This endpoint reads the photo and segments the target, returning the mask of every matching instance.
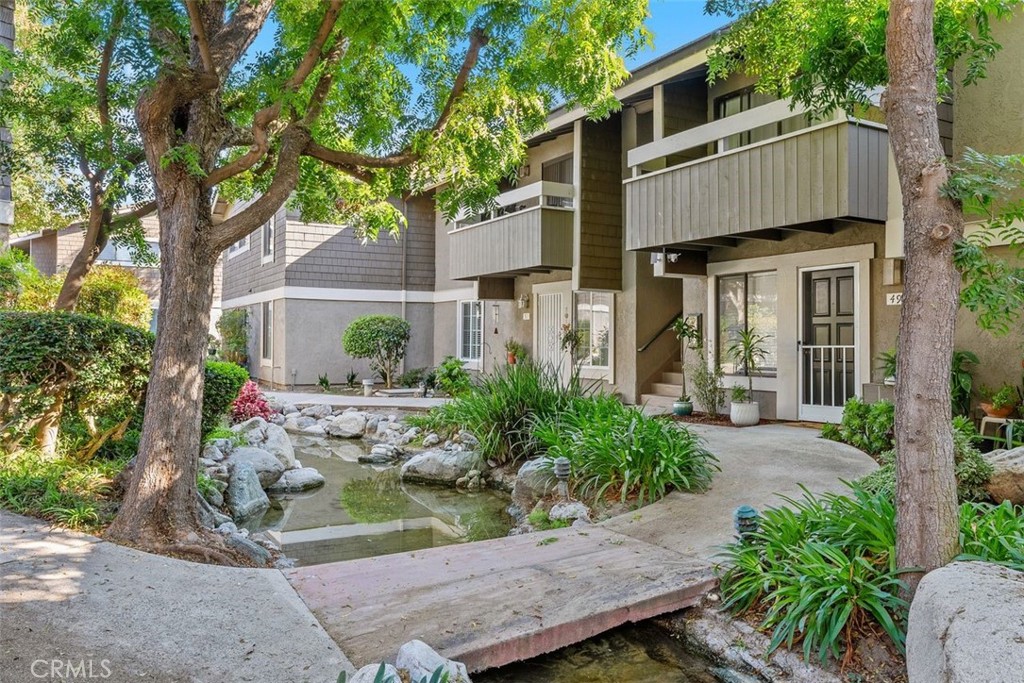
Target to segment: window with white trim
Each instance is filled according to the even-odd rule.
[[[97,257],[97,263],[102,264],[119,265],[132,267],[137,265],[134,260],[129,246],[113,241],[108,241]],[[159,242],[154,240],[146,240],[146,245],[155,257],[158,259],[160,254]],[[147,267],[156,267],[156,263],[152,265]]]
[[[228,247],[228,257],[229,259],[248,250],[250,236],[247,235]]]
[[[613,331],[613,294],[606,292],[579,291],[574,293],[574,306],[575,326],[582,338],[578,353],[580,361],[583,367],[607,369],[611,366],[611,343]]]
[[[261,358],[265,361],[272,361],[273,355],[274,315],[274,308],[273,301],[266,301],[262,303],[261,328]]]
[[[483,302],[479,300],[459,301],[458,332],[458,356],[460,360],[471,362],[478,362],[482,359],[483,317]]]
[[[274,258],[275,225],[276,221],[276,217],[272,217],[261,227],[262,243],[262,263],[273,262]]]
[[[777,366],[778,304],[775,271],[726,275],[717,277],[717,346],[718,358],[725,374],[745,375],[746,371],[728,351],[739,337],[740,333],[749,330],[764,337],[765,356],[761,363],[760,371],[765,374],[774,374]]]

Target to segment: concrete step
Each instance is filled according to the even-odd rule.
[[[666,372],[662,374],[661,383],[667,383],[679,385],[681,386],[683,382],[683,374],[680,372]]]
[[[681,395],[682,388],[681,384],[677,384],[661,382],[656,382],[651,384],[651,393],[673,399],[677,398]]]
[[[671,371],[674,372],[681,372],[682,370],[682,363],[679,361],[674,361],[671,366]]]

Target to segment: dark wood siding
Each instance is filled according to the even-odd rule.
[[[580,164],[580,218],[579,233],[574,254],[574,289],[622,290],[622,187],[621,183],[622,163],[620,116],[615,115],[603,121],[584,121],[582,125]]]

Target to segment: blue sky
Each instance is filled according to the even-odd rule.
[[[704,4],[703,0],[650,0],[650,17],[646,26],[654,35],[654,47],[639,54],[626,64],[631,68],[641,65],[677,47],[702,36],[728,23],[728,18],[723,16],[708,16],[703,13]]]

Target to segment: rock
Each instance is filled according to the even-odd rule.
[[[211,487],[202,491],[202,495],[212,508],[221,508],[224,504],[224,497],[221,491],[215,487]]]
[[[214,462],[219,462],[223,460],[225,456],[221,449],[214,445],[210,444],[204,447],[201,454],[201,458]]]
[[[515,473],[502,468],[492,469],[489,473],[489,478],[492,488],[509,493],[512,492],[516,479]]]
[[[217,532],[222,534],[227,535],[233,534],[238,532],[238,527],[232,522],[227,522],[218,526],[216,529]]]
[[[416,437],[421,433],[421,429],[418,427],[410,427],[404,434],[404,436],[409,438],[410,440]]]
[[[425,436],[422,443],[424,447],[429,448],[438,445],[441,441],[440,436],[435,433],[430,433]]]
[[[226,545],[241,552],[251,559],[258,566],[267,566],[273,557],[269,550],[238,533],[234,533],[226,536],[224,540]]]
[[[266,512],[270,505],[269,499],[264,491],[258,475],[252,464],[241,460],[233,469],[227,490],[226,500],[233,516],[237,520],[249,520],[257,517]]]
[[[1008,683],[1019,680],[1024,667],[1024,573],[997,565],[979,562],[956,562],[926,574],[918,588],[909,613],[906,660],[910,683]]]
[[[316,436],[321,437],[326,436],[326,430],[321,425],[314,424],[301,430],[302,433],[312,436]]]
[[[994,472],[985,486],[986,491],[998,503],[1008,500],[1015,505],[1024,505],[1024,446],[1008,450],[993,451],[982,456],[994,467]]]
[[[232,426],[230,431],[246,436],[252,432],[259,432],[265,430],[268,422],[261,417],[256,416]]]
[[[215,447],[221,451],[223,455],[227,455],[235,448],[235,444],[232,439],[224,438],[211,440],[208,445]]]
[[[284,465],[285,469],[290,469],[296,467],[297,462],[295,458],[293,445],[289,436],[285,430],[280,426],[273,424],[267,424],[265,431],[265,437],[262,442],[258,444],[254,444],[275,456]]]
[[[381,418],[378,422],[376,430],[377,437],[383,436],[390,428],[391,423],[389,420]]]
[[[580,502],[576,501],[555,504],[548,513],[550,520],[576,520],[580,519],[590,521],[590,511],[587,506]]]
[[[266,490],[271,494],[294,493],[314,489],[324,485],[325,479],[315,468],[299,468],[285,471],[277,481]]]
[[[197,496],[197,511],[200,523],[205,527],[213,529],[218,526],[217,522],[214,516],[214,511],[207,500],[201,494]]]
[[[213,461],[206,458],[200,457],[198,461],[198,465],[203,468],[217,467],[217,462]]]
[[[434,450],[420,453],[404,463],[401,469],[401,478],[405,481],[433,484],[454,484],[458,479],[467,476],[468,472],[481,466],[482,462],[480,455],[472,451],[459,452],[438,450]]]
[[[576,518],[572,523],[571,528],[577,529],[583,529],[587,527],[592,526],[592,522],[587,519],[581,518]]]
[[[471,679],[464,664],[444,658],[425,643],[419,640],[414,640],[405,644],[399,649],[396,659],[396,669],[407,671],[412,681],[418,681],[425,677],[429,680],[435,670],[439,668],[448,673],[448,683],[470,683]]]
[[[269,398],[267,401],[267,405],[269,409],[273,412],[278,413],[282,413],[283,403],[275,398]]]
[[[282,570],[295,568],[297,564],[294,558],[281,557],[273,563],[274,568]]]
[[[463,430],[457,436],[457,440],[469,449],[474,449],[479,446],[479,440],[470,432]]]
[[[236,468],[241,463],[248,463],[255,470],[262,486],[266,488],[276,482],[285,471],[285,467],[278,458],[263,449],[252,447],[243,447],[235,450],[225,461],[229,468]]]
[[[365,434],[375,434],[377,430],[379,424],[381,420],[381,416],[373,414],[368,414],[365,429]]]
[[[301,431],[315,425],[317,421],[315,418],[307,416],[297,416],[297,414],[291,414],[285,421],[283,426],[286,431]]]
[[[300,412],[293,404],[283,404],[280,411],[283,415],[288,416]]]
[[[382,664],[373,664],[365,666],[360,669],[351,677],[347,679],[347,683],[374,683],[379,680],[388,681],[393,681],[397,683],[401,680],[398,670],[390,664],[384,663],[384,675],[378,678],[378,673]]]
[[[216,482],[217,481],[224,483],[228,481],[230,477],[230,473],[228,468],[224,463],[213,468],[207,468],[206,473],[210,477]]]
[[[300,411],[301,415],[315,419],[319,419],[331,416],[333,412],[331,407],[324,404],[307,407]]]
[[[346,412],[341,415],[334,418],[326,430],[328,434],[342,438],[361,438],[366,430],[367,422],[366,414],[359,412]]]
[[[285,415],[278,413],[273,413],[269,419],[269,422],[275,425],[279,426],[283,426],[286,420]]]
[[[524,463],[518,471],[512,491],[513,500],[524,510],[532,510],[536,502],[555,491],[557,485],[557,481],[552,473],[547,469],[544,458],[538,458]]]
[[[391,444],[382,444],[375,444],[368,454],[362,454],[357,457],[358,461],[362,463],[377,464],[390,463],[399,458],[403,453],[402,449]]]

